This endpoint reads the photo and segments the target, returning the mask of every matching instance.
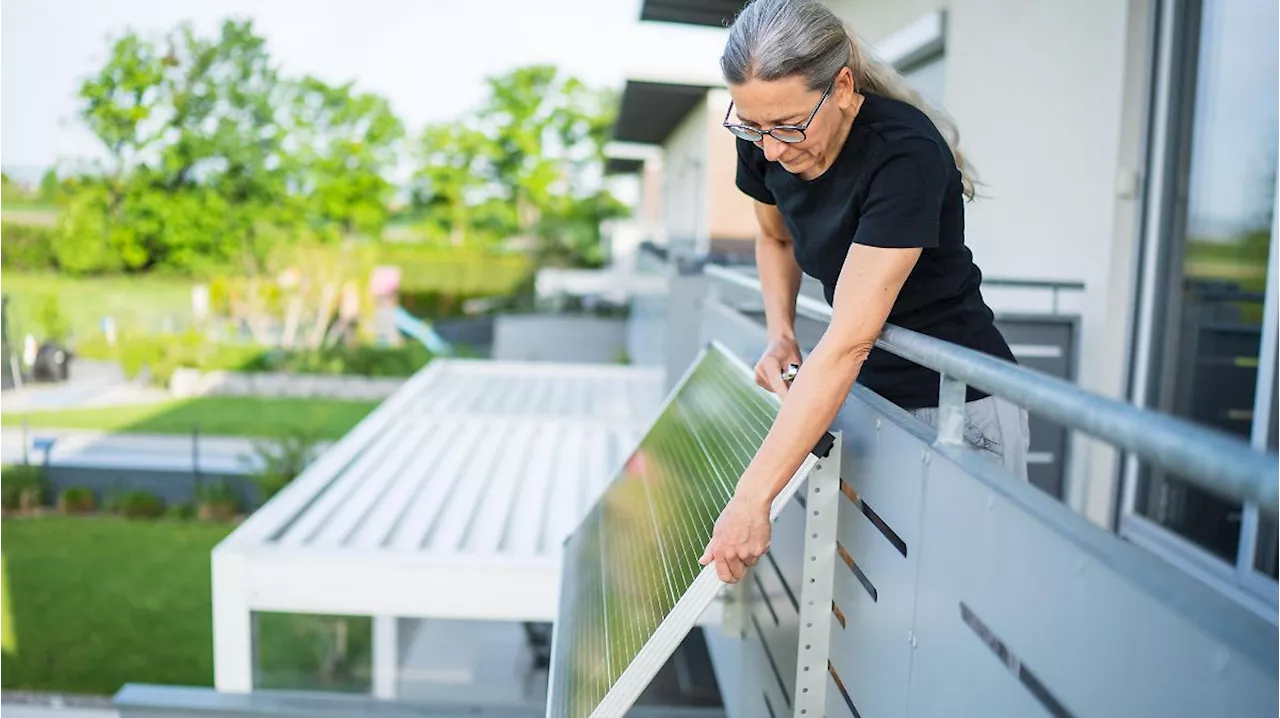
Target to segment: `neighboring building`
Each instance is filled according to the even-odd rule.
[[[1251,439],[1255,446],[1276,448],[1276,209],[1278,71],[1277,5],[1266,0],[1151,0],[1063,2],[1012,0],[830,0],[831,8],[917,88],[957,119],[963,147],[978,171],[981,198],[967,207],[967,240],[988,280],[983,292],[999,314],[1062,320],[1077,326],[1066,345],[1072,378],[1086,389],[1184,417]],[[1277,532],[1251,505],[1227,504],[1168,475],[1156,475],[1083,436],[1072,436],[1064,499],[1078,511],[1195,574],[1240,601],[1274,612],[1277,600]],[[717,126],[728,104],[727,91],[629,83],[618,130],[664,146],[667,232],[673,240],[694,236],[696,247],[715,245],[711,219],[723,211],[735,221],[728,236],[751,236],[750,209],[733,196],[732,138]],[[732,0],[644,0],[640,19],[716,26],[726,24],[743,4]]]
[[[730,99],[722,84],[629,79],[624,87],[615,135],[617,141],[661,147],[661,172],[659,204],[661,227],[654,238],[674,250],[694,255],[713,254],[736,260],[749,260],[753,254],[754,218],[751,200],[722,178],[732,177],[737,158],[733,137],[721,127]],[[652,164],[646,175],[652,183]]]

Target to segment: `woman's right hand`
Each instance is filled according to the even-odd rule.
[[[772,392],[780,398],[785,396],[789,386],[783,377],[783,373],[789,364],[800,365],[802,361],[798,345],[794,339],[778,339],[770,341],[764,353],[755,366],[755,381],[761,387]]]

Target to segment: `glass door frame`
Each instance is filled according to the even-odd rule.
[[[1170,273],[1181,268],[1187,217],[1188,182],[1198,79],[1202,0],[1156,0],[1154,16],[1153,75],[1147,136],[1147,174],[1140,230],[1136,316],[1129,384],[1130,400],[1138,406],[1149,407],[1151,398],[1171,391],[1169,372],[1158,372],[1170,355],[1171,322],[1182,315],[1181,292],[1171,291]],[[1120,535],[1208,583],[1245,606],[1276,623],[1280,594],[1276,581],[1253,568],[1260,517],[1256,505],[1247,502],[1242,512],[1240,543],[1235,562],[1228,562],[1136,511],[1139,465],[1135,457],[1125,456],[1121,464],[1122,493],[1117,527]],[[1255,387],[1252,445],[1264,447],[1270,431],[1271,405],[1276,399],[1277,288],[1276,265],[1280,193],[1276,194],[1272,230],[1257,381]],[[1155,378],[1162,378],[1161,394],[1152,391]]]
[[[1280,181],[1273,207],[1273,220],[1269,253],[1262,328],[1253,410],[1250,443],[1254,449],[1266,451],[1269,437],[1275,430],[1273,423],[1277,398],[1276,378],[1277,374],[1278,333],[1277,268],[1278,253],[1277,240],[1280,236]],[[1280,588],[1276,581],[1256,570],[1255,563],[1260,524],[1260,513],[1255,502],[1245,502],[1241,526],[1241,542],[1236,564],[1238,576],[1242,583],[1263,595],[1270,596],[1273,606],[1280,602]]]

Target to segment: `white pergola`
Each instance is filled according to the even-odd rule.
[[[246,692],[253,688],[253,611],[373,616],[374,695],[394,697],[398,618],[553,621],[558,607],[561,544],[641,438],[662,404],[663,370],[644,367],[457,360],[437,360],[415,376],[213,550],[214,680],[219,691]]]

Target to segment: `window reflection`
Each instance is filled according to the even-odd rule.
[[[1168,286],[1173,315],[1164,328],[1163,356],[1156,359],[1155,403],[1160,409],[1248,439],[1252,428],[1263,311],[1276,192],[1277,148],[1277,107],[1280,103],[1280,74],[1277,70],[1277,4],[1272,0],[1205,0],[1202,7],[1195,101],[1189,141],[1190,162],[1183,234],[1173,238],[1172,255],[1182,257]],[[1242,506],[1202,492],[1175,476],[1147,470],[1139,479],[1137,511],[1234,564],[1241,538]],[[1258,550],[1256,562],[1275,576],[1275,525],[1262,526]]]

